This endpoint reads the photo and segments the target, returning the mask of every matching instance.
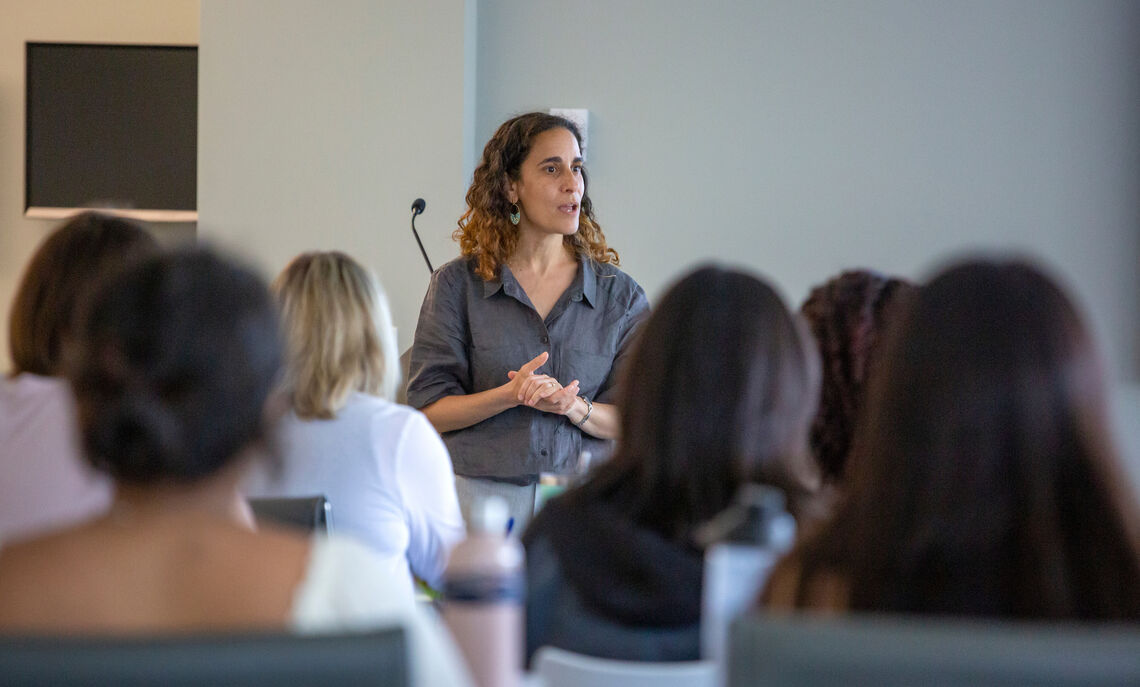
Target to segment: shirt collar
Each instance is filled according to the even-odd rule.
[[[503,287],[502,281],[505,275],[514,282],[513,274],[510,274],[509,269],[505,264],[499,266],[499,276],[490,280],[483,280],[483,296],[485,299],[490,297],[502,289]]]
[[[588,304],[593,308],[596,304],[596,297],[597,277],[594,267],[594,261],[586,256],[579,256],[579,262],[580,266],[578,279],[575,284],[575,294],[580,289],[582,295]]]
[[[596,305],[596,299],[597,277],[592,260],[585,256],[580,255],[578,259],[580,268],[571,287],[571,300],[579,293],[592,308]],[[517,285],[517,281],[508,267],[505,263],[499,266],[499,277],[483,282],[483,295],[485,299],[504,289],[504,282]]]

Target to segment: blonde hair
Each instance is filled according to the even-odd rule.
[[[339,252],[311,252],[297,256],[278,276],[271,287],[280,304],[287,351],[286,388],[291,393],[293,409],[299,417],[306,419],[331,419],[343,407],[350,392],[357,391],[393,400],[399,376],[394,332],[388,302],[373,274],[346,254]]]

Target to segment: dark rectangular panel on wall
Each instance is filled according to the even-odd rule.
[[[180,46],[28,43],[26,55],[26,154],[25,209],[29,216],[51,216],[64,210],[85,207],[108,207],[150,212],[146,219],[196,219],[197,111],[197,46]]]

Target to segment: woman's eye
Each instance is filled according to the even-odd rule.
[[[557,169],[552,165],[545,167],[545,170],[549,173],[554,173]]]
[[[583,166],[577,166],[573,167],[574,174],[582,174],[583,170]]]

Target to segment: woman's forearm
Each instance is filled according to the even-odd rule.
[[[589,411],[589,415],[584,423],[579,426],[582,431],[600,439],[618,439],[620,435],[620,416],[616,405],[605,403],[593,403],[591,411],[584,400],[579,399],[566,415],[569,420],[577,426]]]
[[[510,385],[503,386],[472,394],[446,396],[421,409],[424,414],[439,433],[462,429],[483,421],[517,405],[518,401],[511,392]]]

